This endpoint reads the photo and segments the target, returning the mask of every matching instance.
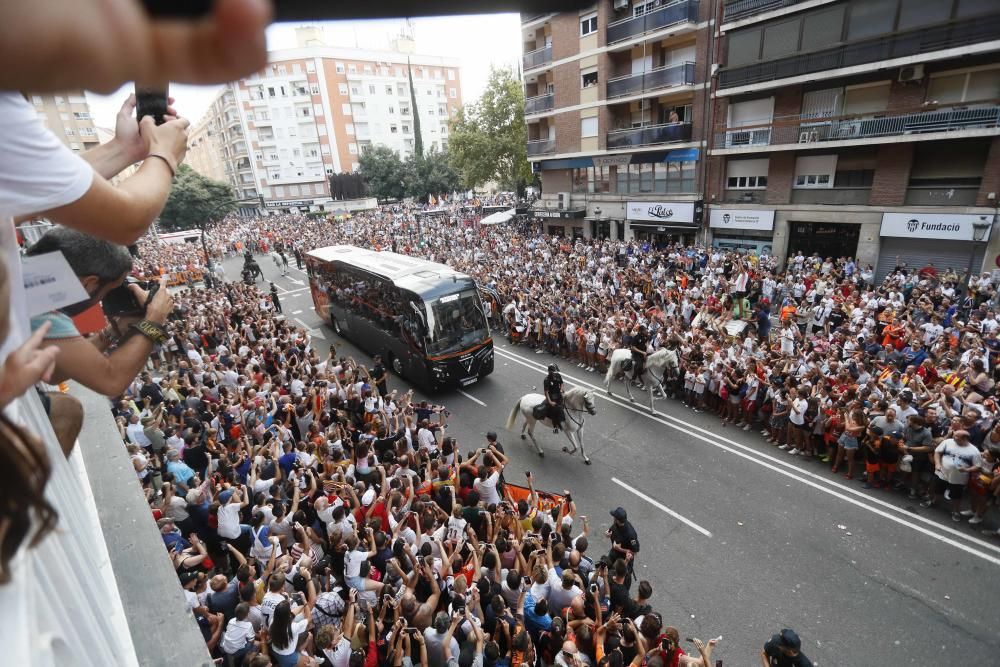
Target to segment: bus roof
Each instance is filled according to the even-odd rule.
[[[341,261],[391,281],[397,286],[422,295],[439,294],[443,283],[451,284],[457,281],[470,284],[473,278],[446,265],[414,257],[386,251],[378,251],[347,245],[336,245],[311,250],[307,255],[324,262]]]

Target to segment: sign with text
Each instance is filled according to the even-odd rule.
[[[710,228],[768,231],[773,231],[774,218],[775,210],[726,209],[712,208],[710,212]]]
[[[633,221],[694,223],[695,202],[627,202],[626,218]]]
[[[989,240],[993,215],[922,213],[883,213],[880,236],[885,237],[918,238],[969,241],[974,241],[975,225],[988,225],[981,241]]]

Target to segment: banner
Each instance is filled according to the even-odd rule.
[[[993,215],[945,214],[929,212],[931,213],[884,213],[879,236],[890,237],[936,239],[970,241],[974,240],[977,226],[985,226],[981,242],[989,239]]]
[[[631,221],[671,222],[694,223],[695,202],[627,202],[626,218]]]
[[[713,207],[710,211],[710,227],[714,228],[768,231],[773,231],[775,210],[735,209],[722,209]]]
[[[558,507],[566,502],[564,496],[557,494],[536,490],[535,493],[538,499],[537,509],[544,512],[548,512]],[[530,495],[530,490],[526,487],[513,484],[509,482],[505,482],[504,487],[505,498],[516,505],[522,499],[528,502]]]

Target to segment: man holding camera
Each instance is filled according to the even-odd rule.
[[[132,268],[132,258],[127,249],[68,228],[56,227],[47,233],[29,249],[28,256],[58,251],[62,253],[88,295],[87,300],[31,318],[33,331],[49,321],[50,328],[45,338],[46,342],[60,349],[51,383],[72,379],[106,396],[115,396],[126,390],[144,366],[155,345],[164,343],[168,338],[164,326],[173,306],[173,299],[166,289],[156,285],[148,292],[136,284],[122,285]],[[110,320],[109,326],[92,336],[83,337],[71,318],[101,302],[115,289],[126,289],[125,299],[115,301],[130,304],[123,312],[106,312]]]

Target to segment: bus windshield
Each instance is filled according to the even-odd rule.
[[[427,324],[428,330],[427,355],[441,355],[457,352],[482,342],[488,338],[488,327],[478,293],[473,289],[441,297],[427,304]]]

